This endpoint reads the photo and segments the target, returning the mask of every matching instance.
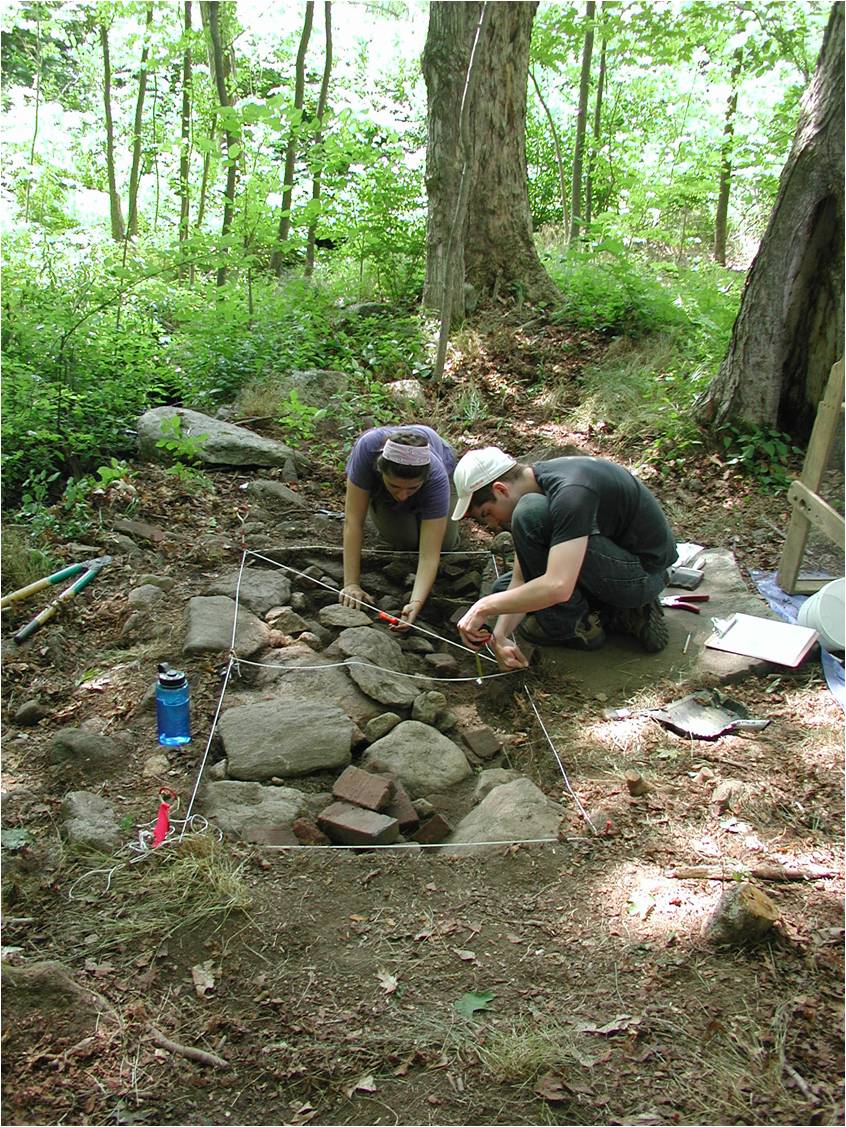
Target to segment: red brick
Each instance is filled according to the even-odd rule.
[[[307,818],[298,818],[293,822],[291,827],[294,834],[301,843],[311,845],[324,845],[329,844],[329,839],[318,827],[314,822]]]
[[[393,799],[389,806],[385,809],[385,813],[389,816],[397,819],[401,833],[406,836],[414,832],[420,824],[420,818],[400,781],[393,777],[394,787],[394,794]]]
[[[498,736],[487,726],[482,728],[464,731],[462,735],[471,749],[480,759],[489,760],[502,751],[502,743]]]
[[[390,776],[373,774],[354,766],[348,766],[334,783],[332,794],[338,800],[373,811],[383,810],[391,802],[394,791],[394,781]]]
[[[412,840],[421,844],[436,844],[445,840],[453,831],[451,826],[441,814],[436,813],[421,824],[418,830],[412,835]]]
[[[391,844],[396,841],[399,835],[399,824],[395,818],[343,802],[336,802],[325,809],[318,817],[318,824],[335,843],[346,845],[372,845]]]

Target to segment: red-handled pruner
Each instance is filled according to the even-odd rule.
[[[393,626],[399,625],[401,620],[397,617],[389,614],[379,609],[377,616],[380,621],[384,621]]]
[[[669,609],[677,609],[686,610],[692,613],[700,614],[700,607],[696,604],[706,602],[710,600],[710,595],[702,593],[686,593],[683,594],[661,597],[659,601],[662,606]]]

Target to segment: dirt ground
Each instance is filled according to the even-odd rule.
[[[61,963],[77,986],[49,977],[32,989],[7,985],[3,995],[3,1118],[13,1124],[830,1124],[843,1122],[843,716],[813,659],[794,671],[773,667],[731,686],[731,696],[771,724],[762,731],[697,742],[676,736],[640,711],[703,686],[693,681],[660,679],[628,700],[539,664],[517,679],[447,687],[450,707],[474,709],[505,738],[504,762],[529,776],[562,806],[562,839],[555,845],[502,847],[457,858],[426,851],[278,850],[197,834],[134,865],[70,849],[58,836],[59,805],[69,789],[97,789],[123,810],[127,843],[155,816],[159,786],[167,785],[188,802],[220,694],[222,657],[188,660],[196,740],[169,753],[167,770],[144,778],[141,765],[157,748],[149,697],[156,662],[169,640],[179,655],[185,597],[239,562],[244,473],[215,471],[202,492],[155,467],[138,468],[133,516],[166,529],[160,544],[145,542],[143,563],[120,559],[18,652],[8,636],[42,604],[30,603],[3,625],[4,952],[12,971],[44,959]],[[643,450],[620,447],[605,429],[573,434],[560,424],[566,403],[545,409],[532,391],[529,359],[560,354],[556,329],[533,339],[512,333],[456,368],[432,404],[432,417],[462,448],[484,439],[531,459],[571,445],[639,467],[670,513],[679,539],[734,550],[742,574],[776,568],[787,506],[706,453],[679,473],[642,465]],[[780,917],[766,941],[743,948],[716,948],[701,931],[739,866],[765,873],[752,882],[772,899]],[[130,732],[126,756],[91,784],[48,760],[54,731],[87,721],[106,733]],[[165,641],[121,642],[129,588],[141,571],[173,576]],[[314,447],[314,474],[298,486],[314,511],[342,509],[343,477]],[[450,397],[470,375],[486,400],[486,416],[467,429],[448,421]],[[341,523],[308,515],[290,533],[292,542],[338,544]],[[48,713],[34,728],[14,724],[17,709],[36,698]],[[85,540],[100,552],[121,507],[104,504],[101,539]],[[623,779],[631,768],[642,773],[649,791],[633,799]],[[603,342],[587,335],[568,355],[595,356]],[[674,875],[688,866],[709,866],[726,880]],[[578,361],[557,376],[577,396]],[[776,863],[810,879],[772,880]],[[623,721],[605,718],[608,708],[634,709]],[[737,783],[728,802],[716,790],[729,779]],[[528,686],[545,726],[543,732],[524,689]]]

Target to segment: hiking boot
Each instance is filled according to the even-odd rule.
[[[547,633],[535,615],[528,615],[517,629],[517,637],[535,645],[560,647],[583,650],[595,650],[602,646],[607,639],[597,614],[588,613],[580,620],[572,636],[562,637]]]
[[[630,635],[636,638],[646,652],[654,653],[662,650],[667,646],[669,639],[668,629],[661,604],[656,600],[641,607],[629,609],[616,609],[609,618],[608,628],[614,632]]]

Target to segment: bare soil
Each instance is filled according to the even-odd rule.
[[[145,778],[142,765],[158,749],[149,705],[155,662],[165,650],[180,654],[184,600],[240,560],[244,473],[211,472],[212,490],[199,492],[156,467],[138,467],[133,518],[159,525],[167,534],[135,563],[121,557],[27,645],[16,651],[9,635],[41,605],[34,600],[4,620],[4,827],[3,876],[6,955],[14,963],[57,960],[113,1014],[107,1022],[67,994],[6,988],[3,996],[4,1120],[16,1124],[823,1124],[843,1122],[843,717],[813,659],[794,672],[776,668],[732,686],[732,696],[771,724],[762,732],[701,741],[684,740],[643,715],[610,722],[604,710],[639,703],[583,691],[538,665],[526,679],[548,732],[544,735],[521,687],[448,687],[451,707],[475,712],[505,738],[504,762],[532,777],[563,809],[561,841],[545,846],[508,846],[460,858],[424,853],[277,850],[226,840],[215,862],[236,871],[245,906],[204,920],[197,918],[195,889],[184,885],[184,916],[156,883],[173,861],[155,855],[132,867],[70,850],[58,835],[58,807],[68,790],[96,789],[124,810],[127,842],[154,818],[161,785],[189,799],[220,695],[222,659],[188,660],[196,738],[187,749],[167,751],[168,768]],[[505,325],[486,348],[454,365],[430,412],[463,451],[469,443],[494,442],[531,460],[571,446],[639,466],[670,514],[679,539],[733,549],[743,572],[776,568],[788,506],[707,452],[680,467],[643,466],[643,450],[621,446],[608,426],[574,434],[560,424],[568,396],[577,401],[579,367],[605,347],[600,337],[554,329],[520,332]],[[701,931],[735,870],[769,863],[804,870],[809,880],[754,880],[778,908],[779,921],[764,943],[717,949]],[[58,728],[85,723],[108,734],[129,733],[125,758],[92,780],[49,762],[50,741]],[[298,485],[311,508],[289,532],[291,542],[339,544],[341,523],[310,514],[342,508],[343,476],[313,447],[314,473]],[[140,572],[170,574],[176,584],[166,603],[170,634],[163,640],[122,642],[128,591]],[[484,415],[464,432],[449,416],[451,399],[471,376],[484,399]],[[534,375],[543,364],[564,391],[554,408],[544,408]],[[18,727],[13,718],[23,702],[34,698],[48,710],[36,727]],[[657,682],[648,703],[667,703],[700,685]],[[677,879],[674,868],[715,865],[728,880]],[[638,769],[650,785],[645,797],[630,798],[623,775]],[[153,1028],[173,1043],[220,1058],[201,1061],[157,1043]],[[126,511],[108,498],[101,512],[103,536]],[[729,778],[739,783],[729,806],[714,801],[716,787]],[[592,833],[568,789],[567,780],[600,832]],[[109,550],[92,532],[92,548]]]

